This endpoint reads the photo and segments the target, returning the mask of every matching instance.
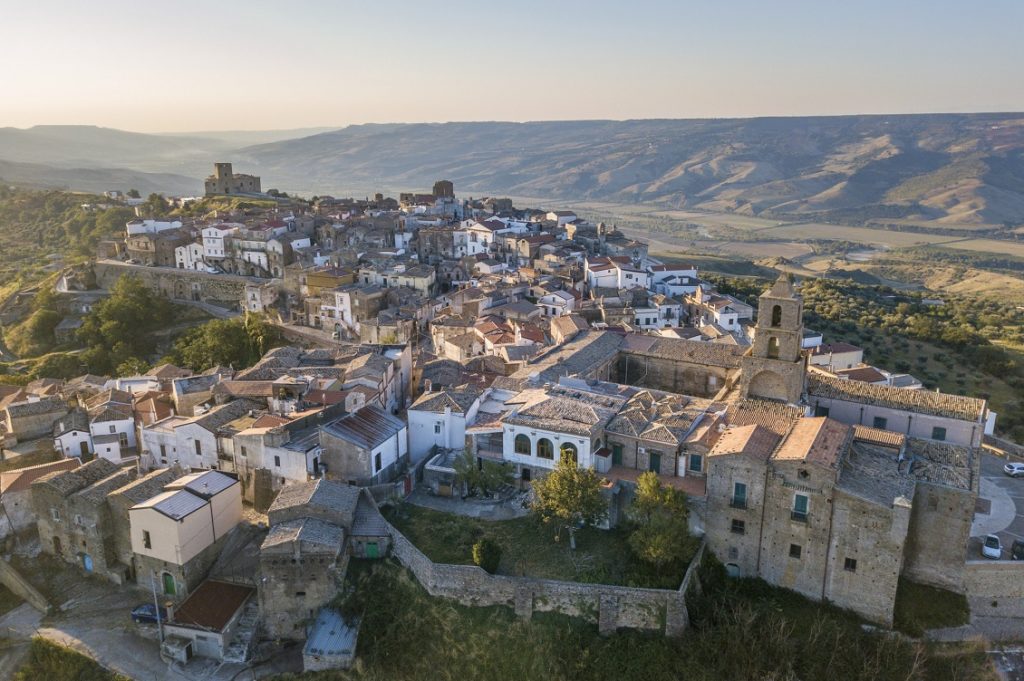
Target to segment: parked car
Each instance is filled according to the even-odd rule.
[[[131,612],[131,618],[134,623],[157,623],[157,611],[156,606],[152,603],[145,603],[134,608]],[[159,607],[159,617],[161,622],[167,622],[167,612],[165,608]]]
[[[998,536],[993,534],[989,534],[984,539],[981,550],[983,556],[988,558],[997,559],[1001,559],[1002,549],[1001,542]]]
[[[1011,477],[1019,477],[1024,476],[1024,463],[1008,463],[1004,465],[1003,470],[1005,474]]]
[[[126,264],[135,265],[137,265],[141,263],[136,259],[131,258],[126,260]]]
[[[1020,540],[1014,540],[1012,544],[1010,554],[1011,560],[1024,560],[1024,541]]]

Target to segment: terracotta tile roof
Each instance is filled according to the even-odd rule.
[[[78,458],[69,458],[43,464],[7,471],[0,473],[0,496],[29,489],[33,481],[51,473],[72,470],[82,465]]]
[[[710,451],[708,456],[737,455],[747,455],[765,461],[770,457],[781,439],[779,435],[759,425],[752,424],[743,426],[731,426],[722,433]]]
[[[981,399],[922,390],[909,390],[840,379],[828,375],[821,372],[811,371],[807,375],[808,396],[873,405],[915,413],[926,414],[974,422],[980,421],[986,409],[986,401]]]
[[[803,417],[803,409],[773,401],[754,399],[746,399],[730,405],[727,410],[726,419],[729,425],[738,426],[756,424],[764,427],[781,436],[788,434],[797,421]]]
[[[898,449],[904,445],[906,438],[902,433],[878,429],[861,425],[853,425],[854,433],[854,440],[878,445]]]
[[[835,371],[835,373],[838,377],[861,382],[878,384],[887,382],[887,377],[874,367],[867,366]]]
[[[779,461],[804,461],[835,468],[842,457],[852,437],[852,429],[847,425],[826,417],[812,417],[799,420],[783,443],[774,454],[773,459]]]

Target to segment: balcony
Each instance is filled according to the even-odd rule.
[[[796,522],[807,523],[809,515],[806,511],[802,511],[792,510],[791,513],[791,519]]]
[[[729,505],[731,508],[744,510],[747,509],[747,500],[744,498],[739,498],[733,497],[730,501]]]

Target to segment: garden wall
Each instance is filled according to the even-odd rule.
[[[986,561],[967,561],[964,573],[964,584],[967,597],[975,597],[999,599],[1024,598],[1024,562],[1003,560],[997,561],[988,560]]]
[[[489,574],[477,566],[434,563],[385,519],[385,526],[392,539],[392,553],[409,570],[432,596],[451,598],[465,605],[476,606],[506,605],[514,608],[517,615],[529,619],[534,612],[555,612],[583,619],[598,624],[601,634],[609,634],[620,628],[659,630],[670,636],[679,636],[689,625],[686,597],[691,587],[700,590],[697,571],[706,553],[703,540],[677,590],[639,588]]]

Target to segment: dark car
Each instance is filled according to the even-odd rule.
[[[156,606],[152,603],[146,603],[135,607],[131,612],[131,618],[133,622],[140,623],[157,623],[157,611]],[[167,612],[165,608],[159,607],[159,617],[161,622],[167,622]]]
[[[1011,560],[1024,560],[1024,541],[1020,540],[1014,540],[1011,547]]]

